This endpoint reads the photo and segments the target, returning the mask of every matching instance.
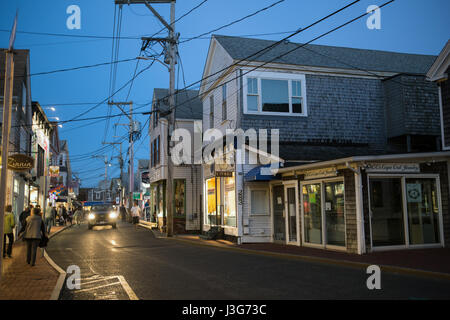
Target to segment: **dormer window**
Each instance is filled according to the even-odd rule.
[[[307,116],[306,99],[305,75],[267,72],[249,72],[244,78],[246,97],[244,104],[244,113],[249,114],[273,115],[290,116]]]

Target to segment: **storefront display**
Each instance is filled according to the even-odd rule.
[[[185,195],[186,181],[183,179],[175,179],[174,182],[174,208],[175,212],[174,216],[181,217],[185,216],[186,214],[185,210],[186,206],[186,200],[185,202],[186,193]]]
[[[206,186],[206,206],[207,214],[205,217],[205,224],[214,225],[220,225],[226,227],[236,227],[237,223],[236,218],[236,194],[234,173],[229,177],[218,177],[207,179],[205,184]]]
[[[206,202],[206,213],[205,217],[206,219],[205,224],[212,225],[217,225],[217,214],[216,209],[217,211],[216,200],[216,178],[213,178],[206,180],[206,195],[207,193]]]
[[[234,172],[232,177],[223,178],[224,184],[224,225],[227,226],[236,227],[236,200],[235,183]]]
[[[322,181],[316,183],[306,184],[302,186],[303,206],[303,217],[304,239],[305,243],[307,243],[324,246],[330,246],[345,247],[345,222],[344,199],[344,181]]]

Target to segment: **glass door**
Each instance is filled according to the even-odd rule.
[[[334,182],[327,182],[324,184],[325,188],[325,215],[326,237],[326,245],[345,246],[345,227],[344,204],[344,183],[341,181]]]
[[[284,186],[274,186],[272,190],[273,192],[273,214],[274,212],[273,220],[273,237],[274,241],[286,241],[286,228],[285,219],[284,196]]]
[[[434,244],[440,242],[439,233],[439,211],[437,199],[436,179],[428,178],[406,178],[406,199],[408,218],[409,244],[413,245],[420,244]]]
[[[287,205],[288,220],[287,218],[288,228],[289,242],[296,242],[297,240],[297,221],[296,206],[295,187],[287,187],[285,191],[286,191],[287,198],[286,207]]]
[[[323,244],[322,235],[322,208],[321,183],[314,184],[302,185],[303,204],[303,208],[304,242],[312,244]]]
[[[401,178],[394,177],[392,178],[370,177],[370,209],[372,237],[372,243],[373,247],[401,245],[405,245],[404,216]]]

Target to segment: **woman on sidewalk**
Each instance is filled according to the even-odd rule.
[[[12,256],[12,248],[14,240],[14,236],[13,229],[15,226],[15,218],[13,213],[12,212],[12,206],[8,204],[5,208],[4,224],[4,228],[3,251],[3,258],[6,258],[6,253],[10,259]],[[6,238],[8,238],[8,246],[6,249]]]
[[[42,237],[48,237],[46,233],[45,226],[40,213],[40,208],[33,208],[29,217],[27,217],[25,224],[24,233],[23,237],[26,242],[27,250],[27,263],[33,266],[35,265],[37,249]]]

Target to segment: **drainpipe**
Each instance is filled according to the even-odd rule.
[[[348,161],[346,163],[346,167],[355,173],[355,191],[356,207],[357,229],[357,250],[359,255],[360,255],[366,252],[365,244],[364,225],[363,209],[362,182],[362,177],[360,169],[355,169],[350,166]]]

